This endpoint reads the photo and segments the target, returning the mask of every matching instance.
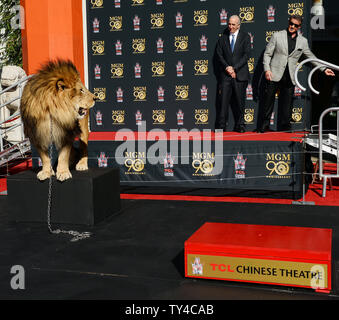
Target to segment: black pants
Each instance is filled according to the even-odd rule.
[[[219,91],[218,89],[219,100],[217,104],[216,122],[215,129],[221,129],[226,130],[229,114],[229,106],[231,106],[233,112],[235,124],[235,129],[244,128],[244,110],[245,104],[246,90],[248,82],[246,81],[239,81],[230,77],[228,77],[219,83]]]
[[[279,82],[270,81],[266,81],[264,89],[264,94],[262,95],[257,128],[260,130],[268,130],[269,128],[271,116],[274,108],[275,96],[279,89],[278,107],[277,126],[278,131],[291,131],[291,119],[292,103],[294,92],[294,86],[287,71],[285,72],[282,78]]]

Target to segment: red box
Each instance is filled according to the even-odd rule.
[[[226,280],[310,288],[323,292],[329,292],[331,288],[331,261],[332,229],[277,226],[217,223],[206,223],[185,242],[185,277]]]

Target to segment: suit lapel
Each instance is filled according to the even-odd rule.
[[[298,34],[296,40],[296,45],[294,50],[293,50],[289,56],[292,56],[294,53],[299,47],[300,41],[301,39]]]
[[[225,44],[226,48],[229,52],[232,56],[233,55],[235,51],[236,51],[240,44],[242,39],[242,33],[239,31],[234,47],[234,51],[232,53],[230,42],[230,34],[229,32],[225,33]]]
[[[235,43],[233,54],[234,54],[237,49],[239,46],[241,42],[242,38],[242,33],[239,31],[236,42]]]
[[[287,36],[287,32],[288,31],[284,30],[283,37],[283,41],[282,41],[284,48],[285,51],[288,56],[288,43]]]
[[[226,49],[230,48],[229,39],[229,33],[225,33],[224,36],[224,44],[226,48]]]
[[[232,52],[229,39],[229,32],[228,32],[224,34],[224,44],[227,52],[228,50],[229,54],[232,54]]]

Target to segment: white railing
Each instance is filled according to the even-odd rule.
[[[25,152],[30,151],[30,145],[28,139],[25,138],[22,120],[21,122],[20,108],[11,115],[6,116],[0,120],[0,166],[9,161],[19,157],[23,157]],[[23,89],[25,82],[34,75],[30,75],[23,78],[16,83],[8,87],[0,92],[0,113],[5,114],[4,109],[7,106],[21,99]],[[3,142],[6,140],[8,133],[13,130],[18,129],[16,128],[20,128],[20,138],[13,144],[7,144]],[[3,103],[1,98],[5,93],[9,92],[18,87],[18,94],[9,101]]]
[[[325,67],[329,68],[333,70],[339,71],[339,66],[333,64],[316,58],[310,58],[301,62],[297,67],[294,75],[296,83],[298,86],[302,91],[306,91],[306,88],[301,85],[298,79],[298,74],[303,65],[310,62],[314,62],[318,64],[318,65],[313,68],[308,77],[308,84],[310,88],[314,93],[318,95],[320,92],[314,89],[313,85],[312,84],[312,78],[315,72],[320,69],[320,68]]]
[[[327,178],[339,178],[339,122],[339,107],[332,107],[334,108],[329,108],[323,111],[319,119],[319,144],[318,142],[319,150],[319,176],[323,181],[323,187],[322,196],[325,197],[326,195]],[[323,157],[324,142],[323,131],[323,120],[326,115],[331,112],[336,112],[337,116],[336,135],[334,139],[335,143],[332,147],[336,148],[336,152],[337,164],[336,162],[337,169],[336,174],[324,174]],[[295,80],[297,85],[302,91],[306,91],[306,88],[302,86],[298,80],[298,73],[304,64],[311,62],[319,64],[313,67],[308,77],[308,85],[312,92],[318,95],[320,92],[316,90],[313,86],[312,82],[312,78],[315,72],[320,69],[324,67],[329,68],[333,70],[339,71],[339,66],[333,64],[326,61],[315,58],[310,58],[301,62],[298,66],[295,72]]]

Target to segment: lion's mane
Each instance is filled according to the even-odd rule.
[[[78,123],[72,101],[71,99],[78,93],[74,86],[80,79],[79,73],[71,61],[56,60],[58,61],[51,61],[44,65],[27,83],[24,90],[21,101],[21,113],[24,124],[25,133],[31,140],[33,144],[38,145],[44,149],[50,144],[50,116],[53,121],[53,130],[54,142],[59,146],[64,144],[64,140],[73,140],[77,132]],[[59,86],[63,86],[69,88],[73,88],[69,95],[60,93]]]

